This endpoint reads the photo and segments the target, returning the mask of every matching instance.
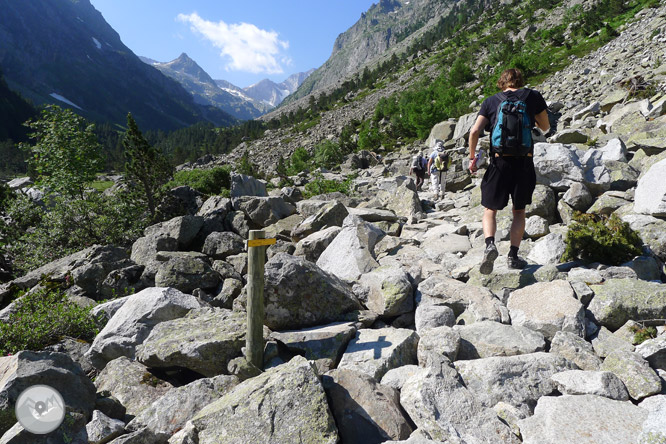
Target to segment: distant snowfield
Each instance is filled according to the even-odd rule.
[[[93,42],[94,42],[98,49],[101,49],[102,47],[101,43],[94,37],[92,37]]]
[[[62,102],[81,110],[83,110],[83,109],[74,103],[64,97],[63,96],[56,93],[51,93],[50,96]]]

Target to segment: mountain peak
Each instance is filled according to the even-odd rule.
[[[195,79],[200,82],[208,84],[215,85],[215,81],[210,77],[208,73],[184,52],[179,55],[179,57],[169,62],[159,64],[175,71],[183,73]]]

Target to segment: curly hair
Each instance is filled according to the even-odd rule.
[[[519,88],[524,86],[524,80],[523,75],[520,69],[514,68],[503,71],[498,80],[497,83],[498,88],[503,91],[507,88]]]

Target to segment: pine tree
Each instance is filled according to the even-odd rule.
[[[156,218],[157,209],[161,196],[161,188],[173,176],[173,168],[162,154],[147,142],[131,114],[127,115],[127,130],[123,143],[125,150],[125,178],[130,189],[131,196],[146,205],[152,219]]]

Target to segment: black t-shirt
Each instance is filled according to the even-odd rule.
[[[486,117],[489,121],[485,128],[485,131],[490,132],[496,120],[498,107],[503,100],[499,93],[485,99],[482,104],[479,113],[479,115]],[[534,116],[547,109],[547,105],[543,97],[538,91],[529,89],[530,92],[525,101],[527,108],[527,112],[530,117],[534,126]],[[524,94],[523,90],[528,90],[527,88],[514,91],[507,91],[504,93],[509,100],[520,100],[520,97]]]

